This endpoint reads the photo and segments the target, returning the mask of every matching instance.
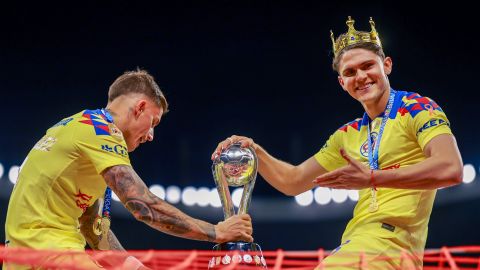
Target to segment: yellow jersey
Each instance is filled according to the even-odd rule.
[[[116,165],[130,165],[126,143],[121,132],[114,124],[111,115],[104,109],[97,110],[85,110],[70,117],[65,118],[47,130],[45,136],[39,140],[31,150],[20,168],[16,184],[11,194],[5,226],[6,234],[6,245],[14,247],[27,247],[40,249],[60,249],[83,250],[85,246],[85,240],[79,229],[79,218],[87,208],[104,195],[106,184],[101,174],[106,168]]]
[[[373,212],[369,211],[369,207],[371,200],[371,189],[367,188],[359,191],[359,199],[354,210],[353,217],[348,224],[342,238],[342,243],[346,241],[351,237],[361,234],[372,234],[384,238],[395,238],[401,241],[402,245],[412,251],[422,252],[425,246],[428,229],[428,223],[434,201],[436,190],[426,190],[379,188],[377,192],[378,210]],[[396,91],[394,102],[383,132],[379,147],[378,165],[383,170],[401,168],[416,164],[426,159],[423,149],[431,139],[440,134],[451,134],[450,124],[443,110],[431,99],[412,92]],[[348,164],[339,153],[340,148],[344,148],[351,157],[369,166],[368,153],[368,119],[360,118],[344,125],[332,134],[325,144],[314,157],[321,166],[330,171],[337,169]],[[375,145],[383,115],[383,113],[371,121],[371,137]]]

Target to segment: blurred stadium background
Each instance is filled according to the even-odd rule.
[[[311,1],[229,1],[149,3],[120,1],[94,3],[30,4],[24,2],[8,3],[1,9],[0,78],[2,128],[0,134],[0,220],[4,223],[8,201],[18,167],[30,149],[49,127],[62,118],[88,108],[93,109],[105,106],[108,86],[121,73],[138,67],[147,69],[155,76],[171,105],[171,109],[156,130],[154,141],[141,147],[131,155],[133,166],[148,185],[160,196],[192,216],[216,222],[222,219],[222,211],[214,197],[210,155],[218,142],[231,134],[240,134],[252,137],[274,155],[291,163],[299,163],[314,154],[337,127],[363,114],[361,106],[342,91],[330,66],[330,28],[337,35],[345,31],[345,19],[349,14],[355,19],[357,29],[368,29],[368,17],[374,18],[387,54],[393,57],[394,69],[390,78],[393,88],[418,92],[431,97],[447,112],[465,163],[464,184],[451,188],[439,190],[431,218],[427,248],[479,244],[480,171],[479,114],[476,95],[478,91],[476,13],[466,4],[448,2],[433,9],[428,5],[401,3],[385,4],[381,2],[355,3],[342,2],[337,4]],[[300,250],[333,249],[338,245],[344,228],[352,213],[357,193],[317,189],[294,198],[285,196],[272,188],[259,177],[253,193],[251,212],[254,224],[254,237],[264,250]],[[212,244],[180,239],[160,233],[134,220],[118,202],[114,202],[112,228],[126,249],[210,249]],[[2,228],[0,238],[5,239]]]

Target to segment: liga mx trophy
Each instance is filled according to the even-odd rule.
[[[243,186],[243,192],[238,210],[238,214],[246,214],[248,211],[257,174],[258,160],[255,151],[251,148],[242,148],[240,143],[234,143],[222,151],[220,155],[215,158],[212,165],[212,171],[223,209],[225,219],[226,219],[236,214],[229,187],[239,187]],[[249,265],[261,267],[266,269],[267,265],[259,245],[255,243],[243,242],[228,242],[215,245],[213,249],[217,254],[209,262],[209,269],[219,268],[234,263],[244,265]]]

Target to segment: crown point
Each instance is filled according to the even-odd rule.
[[[355,21],[350,17],[352,16],[348,16],[348,21],[347,19],[346,23],[348,27],[348,32],[352,32],[355,31],[354,25]]]

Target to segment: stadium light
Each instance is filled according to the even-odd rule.
[[[0,163],[0,180],[3,176],[4,172],[4,167],[2,163]]]
[[[197,204],[202,207],[208,206],[209,205],[210,197],[210,191],[208,188],[204,187],[200,187],[197,191]]]
[[[181,201],[181,191],[179,187],[175,186],[169,186],[166,190],[166,200],[170,203],[175,204]]]
[[[182,191],[181,199],[183,204],[187,206],[193,206],[195,203],[196,205],[197,199],[196,201],[197,192],[196,188],[189,186]]]
[[[154,184],[155,185],[150,186],[149,190],[155,195],[163,200],[165,199],[165,191],[164,187],[160,185]]]
[[[353,201],[358,201],[359,197],[359,191],[357,190],[349,190],[347,191],[349,199]]]
[[[330,188],[321,187],[317,187],[314,191],[314,198],[317,204],[324,205],[326,205],[331,201],[332,197],[332,193]]]
[[[13,184],[15,184],[17,180],[20,167],[15,165],[11,167],[8,174],[9,181]]]
[[[312,190],[309,190],[296,196],[295,197],[296,202],[300,205],[302,206],[306,206],[310,205],[313,201],[314,200],[314,196]]]
[[[222,206],[221,201],[219,195],[217,191],[217,188],[212,188],[210,191],[210,202],[209,202],[211,206],[218,208]]]
[[[348,196],[348,194],[347,190],[341,189],[333,189],[332,192],[332,200],[336,203],[342,203],[346,201]]]
[[[467,183],[466,184],[470,183],[474,181],[476,176],[476,172],[474,166],[471,164],[465,164],[463,170],[463,183]]]

